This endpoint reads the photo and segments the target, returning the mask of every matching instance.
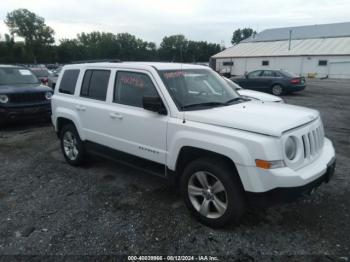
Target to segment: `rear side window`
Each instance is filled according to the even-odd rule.
[[[81,96],[84,97],[100,100],[106,100],[106,97],[108,86],[110,75],[110,70],[87,70],[85,73],[81,89]]]
[[[70,70],[65,70],[63,75],[61,81],[59,88],[59,92],[62,93],[69,94],[73,95],[75,91],[76,83],[80,72],[81,71],[77,69],[74,69]]]
[[[276,72],[267,70],[265,70],[262,75],[264,77],[277,77],[277,76]]]
[[[113,102],[138,107],[143,107],[143,103],[142,101],[144,96],[150,96],[154,97],[159,96],[154,85],[152,81],[148,75],[142,73],[130,72],[118,72],[116,78],[115,84],[114,97]]]

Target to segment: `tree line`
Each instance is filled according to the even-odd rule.
[[[101,59],[118,59],[126,61],[161,61],[184,62],[208,62],[210,57],[224,49],[219,44],[202,41],[195,41],[189,40],[182,34],[177,35],[165,36],[159,46],[152,42],[148,42],[128,33],[120,33],[116,34],[104,32],[79,33],[75,39],[60,39],[56,44],[54,36],[55,33],[53,29],[45,24],[45,19],[26,9],[17,9],[8,13],[4,22],[8,26],[10,34],[0,35],[0,63],[68,63],[73,61]],[[238,29],[233,33],[232,44],[237,44],[242,40],[250,36],[256,32],[249,28]],[[24,41],[14,41],[19,38]]]
[[[45,19],[26,9],[17,9],[7,14],[5,21],[10,33],[0,37],[0,63],[68,63],[72,61],[100,59],[116,59],[134,61],[146,60],[151,61],[197,62],[207,62],[212,55],[222,51],[222,47],[218,44],[201,41],[195,41],[189,40],[181,34],[164,37],[159,47],[153,42],[148,42],[128,33],[120,33],[116,34],[104,32],[79,33],[75,39],[61,39],[55,45],[54,30],[45,24]],[[24,41],[14,41],[20,37]]]

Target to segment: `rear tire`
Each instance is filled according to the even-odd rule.
[[[66,160],[70,165],[77,166],[82,165],[84,162],[86,157],[86,153],[84,145],[80,138],[80,137],[74,125],[72,124],[68,124],[64,126],[63,126],[61,131],[60,133],[61,145],[61,149],[64,156]]]
[[[278,96],[282,95],[284,93],[284,89],[283,86],[279,85],[280,84],[276,84],[272,86],[271,91],[272,94]]]
[[[226,161],[218,158],[209,158],[208,157],[198,159],[190,163],[185,169],[180,181],[180,190],[185,203],[188,208],[197,220],[208,226],[215,228],[222,227],[228,224],[237,223],[243,214],[246,206],[244,195],[244,191],[237,173],[235,169]]]

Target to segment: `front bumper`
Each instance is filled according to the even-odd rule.
[[[275,188],[275,189],[265,192],[261,193],[257,193],[247,192],[247,198],[248,202],[251,206],[260,207],[266,207],[278,204],[286,203],[294,201],[303,196],[309,195],[315,191],[320,185],[324,183],[328,183],[333,176],[335,171],[336,163],[335,156],[327,165],[326,172],[321,176],[315,180],[309,183],[302,186],[294,187]]]
[[[46,103],[44,104],[26,106],[6,107],[0,107],[0,122],[6,122],[11,121],[24,120],[29,119],[27,120],[45,117],[49,117],[51,114],[51,105],[50,103]]]

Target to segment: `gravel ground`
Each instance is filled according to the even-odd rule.
[[[0,130],[0,255],[152,255],[214,255],[224,257],[222,261],[226,261],[229,256],[252,262],[253,258],[268,259],[312,259],[332,260],[349,261],[350,247],[350,176],[350,82],[330,80],[308,81],[308,87],[304,92],[283,97],[287,103],[301,105],[317,109],[321,112],[327,136],[333,141],[337,152],[337,170],[334,178],[329,184],[321,186],[315,194],[291,204],[271,208],[267,210],[250,210],[243,219],[241,225],[218,230],[211,229],[200,224],[191,217],[182,203],[178,193],[160,178],[150,176],[107,160],[94,157],[87,167],[77,168],[69,166],[64,160],[59,148],[59,142],[51,126],[47,124],[14,125]]]

